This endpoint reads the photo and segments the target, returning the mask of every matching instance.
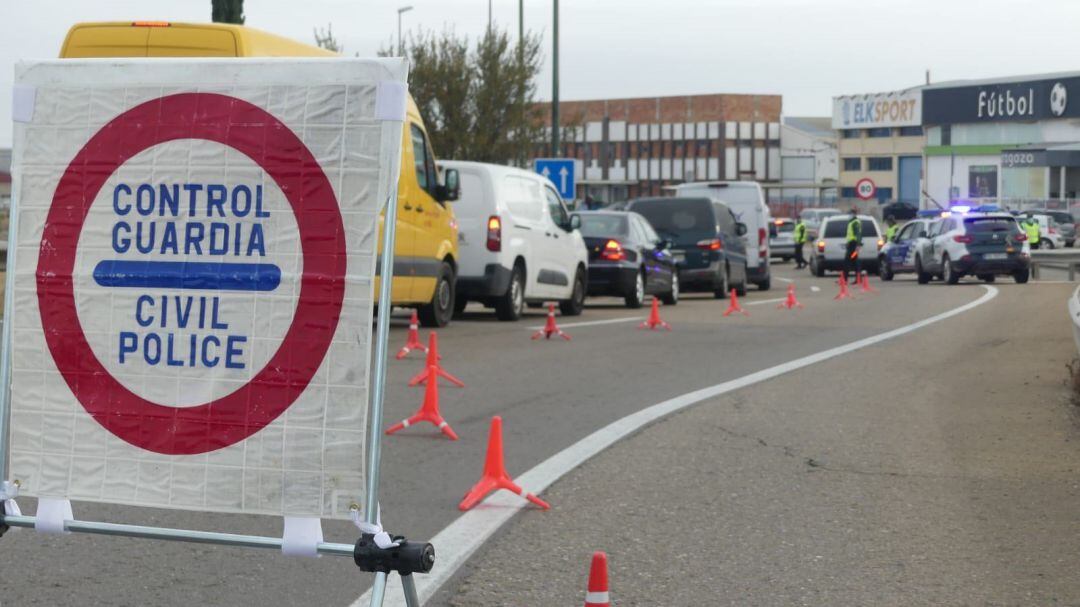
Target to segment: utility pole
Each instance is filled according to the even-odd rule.
[[[518,31],[519,35],[518,42],[518,48],[519,62],[521,62],[523,58],[523,42],[524,38],[523,15],[523,4],[524,0],[519,0],[519,8]]]
[[[558,69],[559,55],[558,47],[559,41],[558,27],[559,23],[558,4],[558,0],[553,0],[554,11],[553,18],[553,73],[552,96],[552,131],[551,138],[552,148],[551,152],[553,157],[560,157],[560,137],[559,106],[559,73]]]
[[[404,56],[404,47],[402,35],[402,15],[406,12],[411,11],[413,7],[410,5],[408,6],[404,6],[397,9],[398,17],[398,55],[402,57]]]
[[[490,31],[492,27],[492,0],[489,0],[488,15],[488,29],[490,33]]]

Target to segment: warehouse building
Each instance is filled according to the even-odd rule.
[[[553,155],[549,142],[538,146],[537,157],[556,155],[574,159],[578,200],[588,196],[605,203],[621,202],[634,197],[663,195],[667,187],[690,181],[747,179],[776,182],[780,177],[780,130],[781,96],[775,95],[712,94],[704,95],[572,101],[560,102],[560,119],[565,134],[559,151]],[[551,112],[546,103],[542,111]]]
[[[832,127],[837,130],[840,161],[839,174],[839,196],[842,201],[875,200],[880,203],[896,202],[919,203],[922,189],[922,155],[924,140],[922,121],[923,103],[922,86],[909,89],[885,93],[837,96],[833,98]]]

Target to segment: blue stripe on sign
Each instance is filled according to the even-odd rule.
[[[98,263],[93,272],[96,283],[104,287],[125,287],[257,291],[272,291],[280,284],[281,272],[278,266],[271,264],[176,262],[104,260]]]

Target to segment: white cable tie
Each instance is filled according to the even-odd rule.
[[[321,526],[321,519],[317,517],[304,517],[284,516],[284,529],[282,539],[282,553],[287,556],[296,556],[312,558],[319,558],[318,547],[319,543],[323,542],[323,534]]]
[[[371,524],[361,520],[359,508],[354,508],[350,510],[350,518],[363,534],[371,534],[377,547],[383,550],[399,546],[399,542],[393,541],[390,535],[384,531],[381,525],[381,512],[377,509],[376,522]]]
[[[70,501],[66,499],[50,498],[41,497],[38,501],[35,524],[35,531],[52,534],[70,534],[65,529],[65,521],[74,520]]]
[[[19,494],[19,485],[13,482],[8,481],[4,481],[0,483],[0,503],[3,503],[4,516],[21,516],[21,511],[15,500]]]

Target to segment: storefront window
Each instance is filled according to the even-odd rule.
[[[998,169],[996,165],[977,165],[969,167],[969,187],[968,196],[971,198],[997,198],[997,181]]]
[[[891,128],[872,128],[867,130],[867,136],[869,137],[876,138],[887,137],[891,136]]]
[[[1001,173],[1002,183],[1002,197],[1014,199],[1040,199],[1047,198],[1046,187],[1046,167],[1024,167],[1020,168],[1003,168]]]

